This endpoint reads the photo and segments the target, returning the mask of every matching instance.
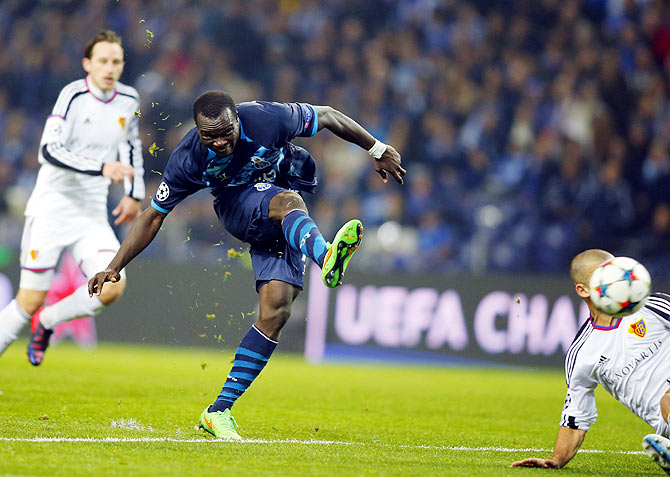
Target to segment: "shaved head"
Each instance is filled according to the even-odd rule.
[[[604,250],[598,249],[589,249],[580,253],[573,258],[570,268],[570,274],[574,285],[581,284],[588,286],[591,275],[600,264],[615,257],[612,254]]]

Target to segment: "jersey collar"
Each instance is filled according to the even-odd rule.
[[[208,161],[216,157],[218,157],[214,151],[208,148],[207,147],[208,154],[207,159]],[[229,155],[224,157],[219,158],[222,159],[228,159],[232,157],[234,155],[232,154]]]
[[[618,328],[622,320],[622,316],[618,318],[614,325],[605,327],[606,326],[600,326],[595,324],[592,315],[590,315],[589,318],[591,324],[594,329],[601,330],[612,330]]]
[[[96,99],[104,103],[107,103],[111,101],[116,97],[117,93],[115,88],[109,92],[104,92],[95,86],[88,75],[85,79],[85,83],[87,87],[89,93]]]

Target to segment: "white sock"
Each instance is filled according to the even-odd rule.
[[[77,318],[97,315],[105,306],[96,295],[89,297],[88,288],[88,284],[83,284],[68,296],[54,304],[44,308],[40,315],[40,322],[42,326],[48,329],[52,329],[61,322],[72,320]]]
[[[18,334],[26,323],[30,320],[31,316],[23,310],[16,300],[14,298],[6,307],[0,311],[0,356],[4,352],[7,347],[16,339]]]

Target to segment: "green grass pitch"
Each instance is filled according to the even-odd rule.
[[[34,369],[26,361],[23,342],[15,343],[0,360],[0,474],[23,475],[346,475],[502,475],[525,476],[557,471],[509,468],[510,462],[528,456],[550,456],[565,390],[561,371],[384,366],[339,364],[309,365],[299,356],[278,353],[233,410],[245,442],[233,443],[217,441],[196,428],[200,411],[214,399],[224,381],[233,356],[232,350],[192,349],[103,344],[96,351],[86,352],[67,344],[50,349],[43,366]],[[603,391],[597,395],[600,418],[587,435],[583,449],[597,452],[582,452],[559,473],[572,476],[661,475],[660,469],[641,452],[640,439],[651,430]]]

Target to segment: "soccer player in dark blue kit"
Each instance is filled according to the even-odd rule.
[[[238,440],[237,425],[230,411],[237,398],[242,395],[264,367],[276,346],[282,328],[289,317],[292,304],[302,288],[305,265],[303,254],[320,266],[325,285],[332,288],[339,285],[349,261],[361,241],[363,228],[359,219],[350,220],[340,229],[331,243],[326,242],[308,212],[299,192],[313,192],[317,184],[315,161],[308,152],[289,141],[298,136],[312,136],[321,129],[328,129],[339,137],[366,149],[374,159],[374,167],[386,183],[390,174],[401,185],[406,171],[402,168],[400,155],[393,147],[380,142],[352,119],[328,106],[315,106],[303,103],[248,102],[236,105],[230,95],[222,91],[207,91],[194,101],[193,112],[196,127],[187,133],[173,152],[163,174],[163,179],[149,207],[138,218],[107,269],[95,275],[89,282],[89,295],[100,294],[105,282],[118,282],[120,271],[152,241],[168,213],[187,196],[208,187],[214,198],[214,208],[220,221],[232,235],[250,244],[250,251],[260,305],[259,318],[242,340],[237,350],[232,368],[216,401],[201,413],[200,425],[216,437]]]

